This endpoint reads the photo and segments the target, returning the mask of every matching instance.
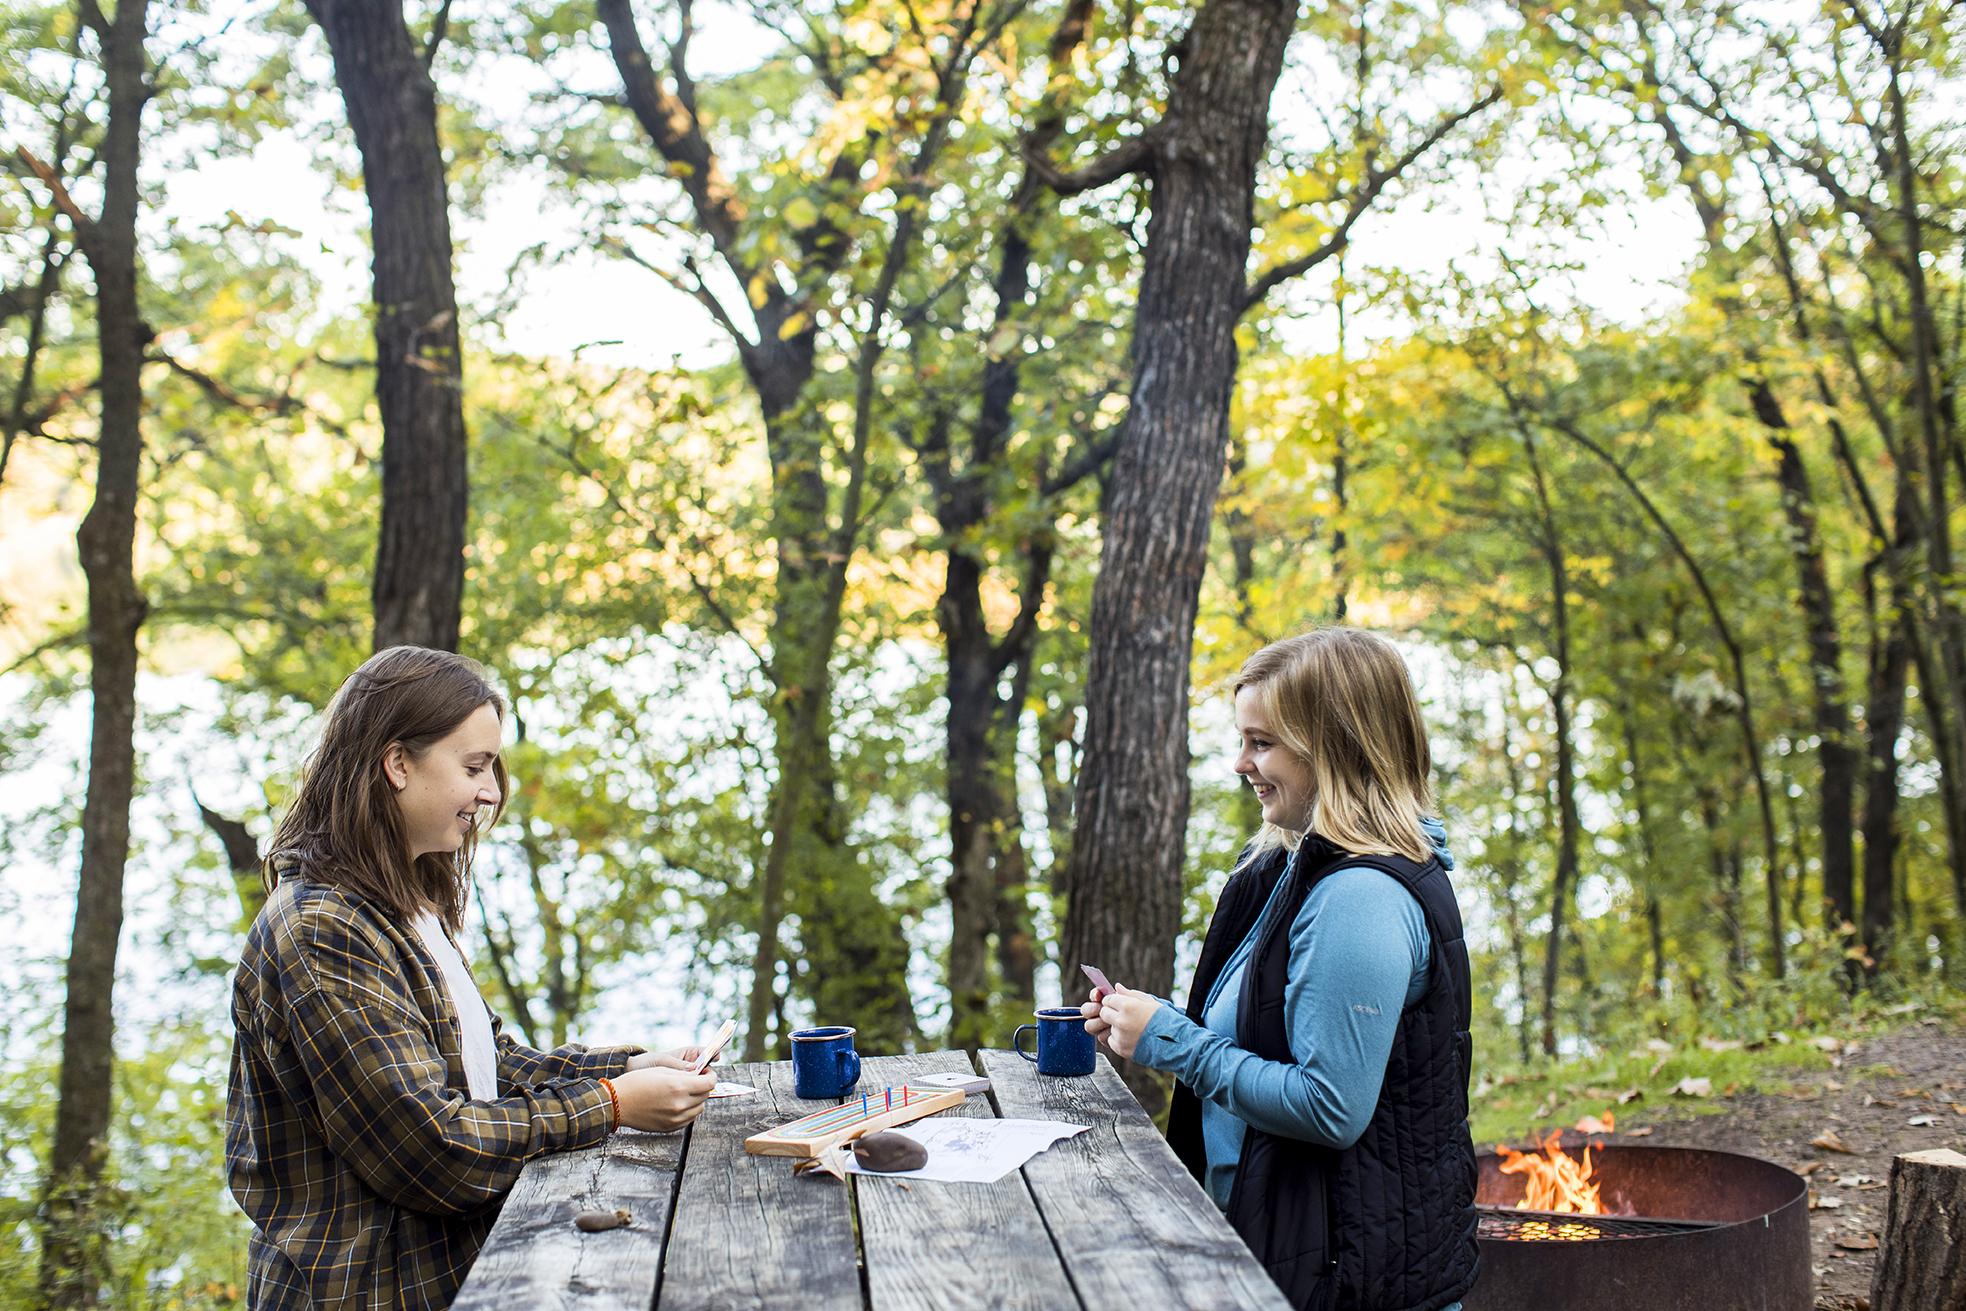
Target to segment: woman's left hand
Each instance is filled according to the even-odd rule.
[[[662,1052],[648,1052],[629,1058],[626,1069],[630,1071],[654,1067],[667,1068],[688,1072],[694,1070],[697,1062],[702,1059],[703,1049],[699,1046],[688,1046]]]
[[[1098,1021],[1107,1031],[1094,1034],[1103,1038],[1112,1051],[1124,1059],[1132,1059],[1138,1039],[1162,1002],[1150,994],[1140,993],[1115,985],[1114,990],[1099,1001]]]

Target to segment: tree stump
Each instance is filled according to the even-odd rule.
[[[1873,1311],[1966,1311],[1966,1156],[1946,1148],[1897,1155],[1891,1169],[1886,1227],[1874,1274],[1870,1303]]]

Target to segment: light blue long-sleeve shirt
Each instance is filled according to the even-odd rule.
[[[1400,1013],[1426,991],[1430,958],[1429,939],[1421,906],[1396,880],[1377,870],[1353,867],[1327,876],[1307,896],[1290,929],[1285,1018],[1294,1063],[1268,1061],[1236,1045],[1235,1034],[1242,978],[1254,945],[1255,927],[1226,963],[1207,1000],[1200,1025],[1166,1002],[1155,1012],[1136,1047],[1135,1060],[1174,1073],[1200,1096],[1208,1194],[1226,1208],[1246,1127],[1342,1149],[1361,1137],[1376,1107]],[[1437,822],[1423,823],[1444,865],[1453,866]],[[1280,878],[1273,900],[1290,881]]]

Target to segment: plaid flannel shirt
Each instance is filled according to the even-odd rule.
[[[609,1136],[614,1110],[600,1079],[621,1074],[638,1047],[588,1048],[572,1044],[544,1054],[519,1045],[492,1019],[498,1054],[498,1100],[470,1101],[457,1014],[438,967],[418,940],[361,897],[288,874],[271,896],[249,934],[234,989],[235,1044],[229,1083],[226,1152],[229,1188],[255,1226],[249,1253],[249,1306],[256,1311],[446,1309],[464,1280],[502,1202],[527,1160],[546,1152],[592,1146]]]

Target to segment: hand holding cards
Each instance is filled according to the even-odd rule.
[[[730,1019],[725,1022],[690,1072],[699,1075],[703,1073],[721,1052],[723,1048],[734,1034],[736,1027],[736,1020]]]

